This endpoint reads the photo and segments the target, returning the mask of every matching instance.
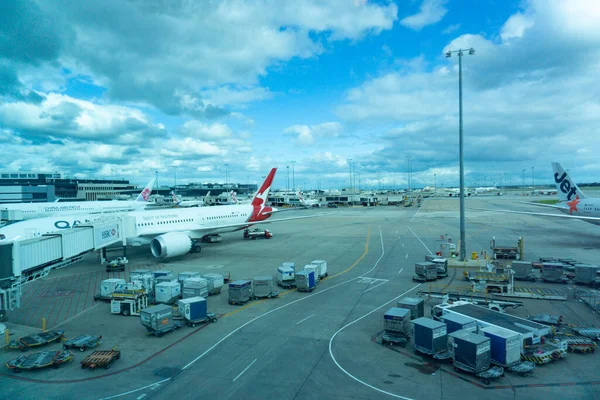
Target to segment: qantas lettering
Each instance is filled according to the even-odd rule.
[[[570,200],[572,196],[576,194],[577,189],[576,189],[575,185],[571,185],[571,183],[567,178],[566,180],[567,174],[565,171],[559,179],[558,174],[559,173],[555,173],[554,176],[555,182],[560,184],[560,188],[563,193],[567,194],[567,199]]]
[[[78,225],[81,224],[81,221],[75,220],[72,225],[67,221],[62,220],[60,221],[56,221],[54,224],[54,226],[58,229],[69,229]]]

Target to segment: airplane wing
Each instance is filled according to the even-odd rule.
[[[530,215],[541,216],[555,217],[564,218],[577,219],[587,221],[600,221],[600,217],[592,217],[576,215],[561,214],[545,213],[541,213],[521,211],[517,211],[501,209],[479,209],[477,210],[495,212],[510,213]]]
[[[530,202],[518,201],[518,203],[543,207],[547,207],[556,209],[565,210],[570,210],[568,209],[570,208],[555,204],[546,204],[542,203]]]

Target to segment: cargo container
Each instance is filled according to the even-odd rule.
[[[295,286],[295,272],[293,268],[280,266],[277,270],[277,285],[284,287],[290,287]]]
[[[459,367],[475,373],[480,373],[489,369],[491,361],[491,353],[490,338],[485,336],[462,330],[459,330],[448,335],[447,345],[455,365]]]
[[[328,272],[327,263],[325,260],[314,260],[310,262],[312,263],[311,264],[319,265],[320,266],[319,273],[319,279],[321,279],[327,276],[328,276]]]
[[[295,280],[296,286],[298,291],[312,292],[316,285],[315,278],[315,274],[313,269],[309,271],[305,270],[299,272],[295,274]]]
[[[447,350],[447,328],[445,323],[422,317],[411,321],[412,326],[411,331],[411,335],[413,338],[413,345],[415,350],[426,354],[433,355]]]
[[[448,260],[447,258],[443,258],[439,257],[441,258],[434,258],[434,259],[430,261],[435,264],[437,269],[437,277],[439,278],[448,276]]]
[[[405,308],[411,310],[411,319],[415,319],[420,318],[424,316],[424,299],[417,297],[405,297],[407,298],[400,299],[397,303],[397,307],[401,308]]]
[[[187,279],[194,277],[201,277],[201,273],[200,272],[186,271],[187,272],[182,272],[178,274],[177,279],[180,283],[182,283]]]
[[[177,325],[173,319],[172,307],[162,304],[146,308],[141,311],[140,316],[141,323],[149,332],[160,336],[164,333],[176,329]]]
[[[157,278],[161,276],[170,275],[174,274],[173,273],[173,271],[169,270],[156,270],[152,272],[155,278]]]
[[[141,282],[137,281],[133,282],[127,282],[116,285],[115,292],[120,292],[135,291],[141,292],[145,291],[143,290]]]
[[[386,333],[390,333],[403,334],[409,337],[410,333],[411,310],[403,308],[394,307],[387,310],[384,314],[383,326]]]
[[[521,344],[522,342],[521,335],[515,332],[502,328],[494,326],[490,326],[480,329],[479,333],[489,338],[490,338],[491,354],[491,362],[504,367],[515,365],[521,361]]]
[[[526,261],[514,260],[511,267],[514,272],[514,279],[519,280],[535,280],[533,273],[533,267],[531,261]]]
[[[205,298],[199,296],[178,300],[178,311],[186,320],[191,321],[199,321],[206,318],[207,314],[207,302]]]
[[[593,282],[597,277],[598,266],[589,265],[575,264],[575,273],[574,282],[580,284],[589,284]]]
[[[103,297],[108,297],[116,290],[118,285],[121,285],[126,283],[125,279],[112,278],[101,281],[100,294]]]
[[[149,273],[145,274],[133,274],[133,276],[130,280],[135,283],[139,283],[140,287],[140,288],[145,290],[145,293],[149,294],[154,292],[154,278],[153,274]],[[132,276],[131,272],[129,276]]]
[[[93,249],[94,249],[94,238],[92,232],[93,228],[83,227],[82,228],[72,229],[65,229],[60,232],[61,237],[62,253],[63,259],[68,259],[78,255],[83,254]]]
[[[154,278],[154,276],[151,270],[143,269],[134,269],[136,270],[131,270],[129,274],[130,278],[130,280],[132,280],[139,276],[144,276],[149,274],[153,276]]]
[[[285,267],[292,268],[295,272],[295,262],[282,262],[281,265],[281,267]]]
[[[179,282],[176,276],[172,274],[169,274],[161,276],[155,278],[155,283],[172,282]]]
[[[557,282],[561,280],[563,275],[563,271],[564,267],[562,263],[542,263],[542,280],[550,282]]]
[[[253,279],[253,298],[261,298],[272,297],[276,296],[275,289],[275,285],[274,280],[272,276],[255,276]]]
[[[252,296],[252,281],[248,280],[239,280],[229,283],[229,304],[243,304],[250,300]]]
[[[196,278],[190,278],[184,281],[183,284],[182,294],[182,298],[187,298],[200,296],[205,298],[208,297],[208,280],[203,278],[199,278],[195,277]]]
[[[320,265],[312,264],[308,264],[304,266],[304,270],[307,271],[313,271],[314,273],[315,284],[317,284],[319,281],[320,269]]]
[[[415,275],[412,280],[419,281],[431,281],[437,279],[437,266],[432,262],[421,262],[419,263],[415,263]]]
[[[155,286],[155,301],[158,303],[172,304],[180,297],[181,293],[181,285],[176,281],[174,282],[167,282],[157,283]]]
[[[220,293],[224,284],[224,276],[220,274],[214,273],[208,273],[201,276],[207,281],[207,285],[208,295],[214,295]]]
[[[473,333],[477,333],[477,322],[473,319],[464,316],[459,314],[452,314],[451,313],[441,316],[441,322],[446,323],[447,327],[447,333],[449,334],[459,330],[465,330]]]

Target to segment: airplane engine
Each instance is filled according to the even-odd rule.
[[[192,240],[187,234],[179,232],[171,232],[153,238],[150,245],[153,256],[157,258],[167,258],[176,257],[188,253],[192,247]]]

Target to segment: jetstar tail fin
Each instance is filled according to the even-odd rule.
[[[560,201],[562,202],[571,201],[577,198],[582,199],[586,197],[583,192],[579,189],[575,182],[572,180],[568,174],[563,168],[560,163],[552,162],[552,166],[554,173],[554,179],[557,189],[557,193]]]

